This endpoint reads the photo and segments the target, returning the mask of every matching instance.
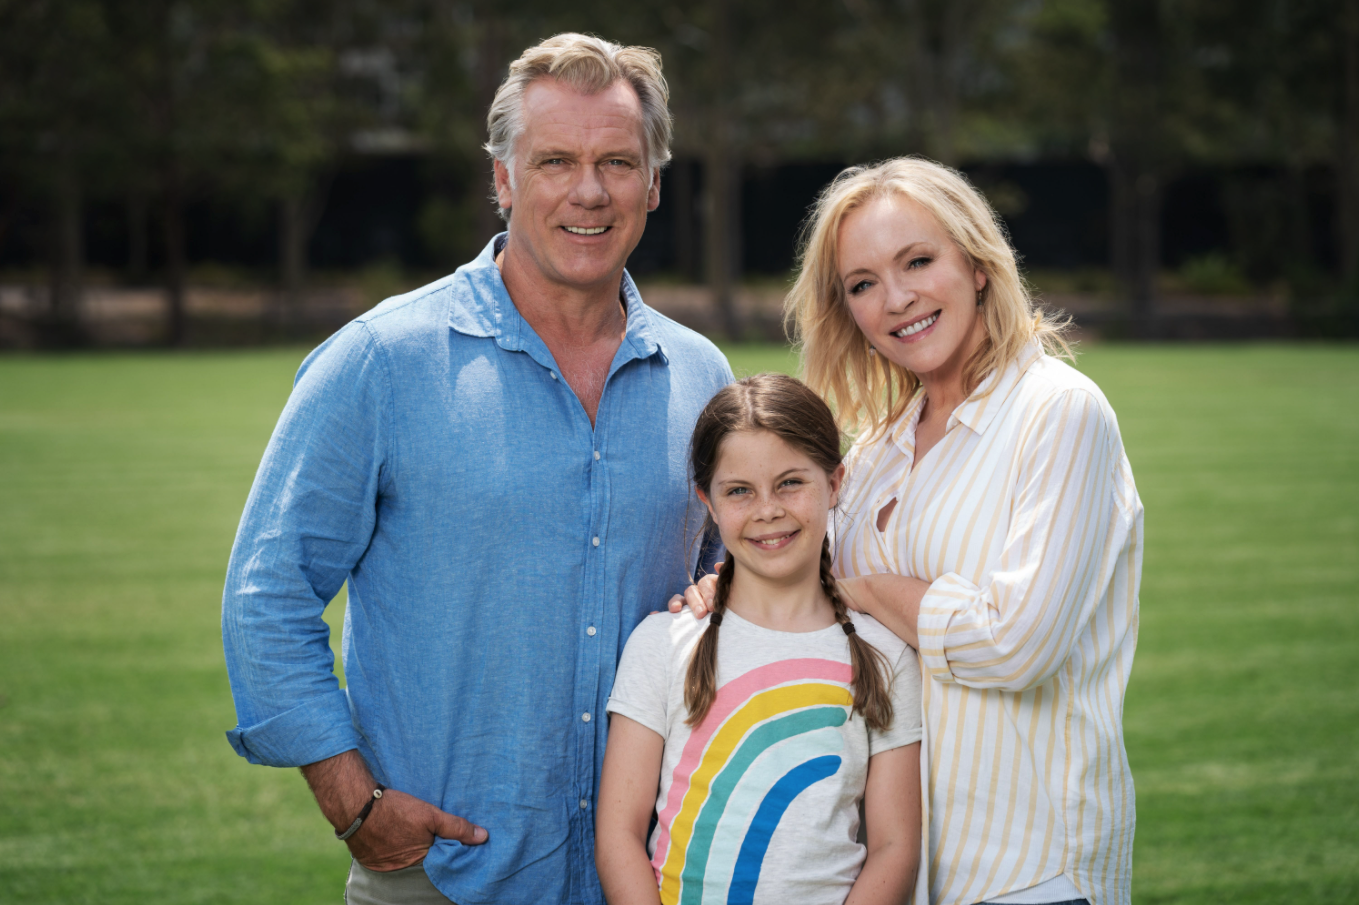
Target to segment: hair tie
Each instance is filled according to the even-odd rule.
[[[841,624],[845,635],[848,636],[856,633],[856,628],[853,622],[848,620]]]
[[[722,622],[722,613],[717,611],[713,611],[710,617],[710,625],[714,627],[720,626]]]

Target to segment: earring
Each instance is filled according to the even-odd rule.
[[[976,296],[976,304],[979,305],[983,304],[984,298],[984,290],[978,290]]]
[[[870,345],[868,352],[870,357],[874,357],[878,354],[876,348]]]

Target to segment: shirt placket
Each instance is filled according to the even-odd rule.
[[[571,860],[570,902],[583,901],[583,891],[588,884],[584,866],[593,853],[593,801],[595,744],[599,721],[603,716],[599,703],[599,682],[602,614],[601,599],[603,589],[608,537],[604,508],[606,485],[597,431],[591,431],[589,448],[582,451],[588,458],[587,471],[588,475],[586,509],[589,513],[586,564],[578,630],[583,634],[578,649],[576,693],[575,774],[573,793],[576,797],[572,836],[576,849]]]
[[[584,902],[591,883],[584,865],[593,863],[593,798],[596,734],[598,727],[600,650],[605,643],[602,602],[607,548],[607,486],[597,432],[591,425],[574,391],[550,361],[533,356],[547,373],[555,391],[565,395],[570,418],[567,454],[582,457],[588,477],[580,511],[588,513],[581,542],[586,550],[580,594],[580,621],[572,704],[573,714],[571,723],[575,737],[561,740],[573,753],[574,762],[567,806],[570,813],[567,902]],[[603,421],[604,403],[602,397],[595,423]]]
[[[901,573],[900,544],[894,541],[906,516],[910,490],[916,476],[914,426],[908,444],[903,437],[886,436],[882,440],[889,451],[887,464],[882,469],[872,496],[873,502],[868,511],[867,526],[870,540],[884,560],[892,565],[894,571]],[[896,503],[883,530],[877,530],[878,514],[895,498]]]
[[[573,833],[579,847],[572,860],[571,901],[584,901],[595,884],[589,867],[593,864],[594,801],[596,754],[605,720],[600,684],[604,652],[611,656],[618,649],[619,616],[605,610],[610,560],[610,503],[613,465],[609,457],[609,438],[618,390],[614,383],[619,379],[615,372],[607,380],[599,403],[587,453],[589,535],[581,611],[583,637],[579,650],[577,676],[578,733],[576,739],[576,811],[578,832]]]
[[[634,358],[626,339],[606,380],[593,426],[572,389],[547,358],[534,357],[548,373],[557,390],[570,396],[568,410],[574,413],[569,433],[570,454],[583,456],[588,477],[586,495],[580,510],[588,514],[583,539],[585,557],[579,607],[580,619],[573,700],[572,722],[575,738],[562,740],[574,753],[573,779],[568,806],[571,814],[569,842],[567,902],[576,903],[599,898],[598,884],[593,874],[593,839],[597,751],[606,723],[600,685],[602,656],[613,656],[618,648],[619,614],[605,611],[609,570],[611,464],[607,456],[612,412],[627,412],[626,400],[618,404],[620,371]]]

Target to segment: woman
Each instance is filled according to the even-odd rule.
[[[1121,733],[1122,704],[1135,646],[1142,543],[1142,511],[1113,413],[1097,386],[1054,356],[1066,350],[1060,329],[1035,311],[1002,230],[984,199],[958,173],[923,160],[898,159],[843,172],[821,196],[805,233],[800,274],[787,303],[802,338],[807,382],[834,404],[843,427],[856,434],[838,528],[836,571],[855,608],[872,615],[919,651],[923,675],[922,784],[929,899],[937,905],[976,903],[1129,903],[1135,796]]]
[[[1085,899],[1096,905],[1129,902],[1135,799],[1121,732],[1122,704],[1136,639],[1143,514],[1112,410],[1095,384],[1052,355],[1066,350],[1059,329],[1037,313],[1018,273],[1013,252],[985,199],[957,173],[925,160],[900,159],[844,172],[822,195],[807,231],[800,275],[788,301],[803,341],[808,383],[836,404],[842,424],[857,430],[836,568],[859,607],[918,649],[924,674],[925,788],[930,900],[941,905],[976,902],[1049,903]]]

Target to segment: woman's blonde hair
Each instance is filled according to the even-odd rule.
[[[1049,353],[1072,357],[1064,335],[1070,320],[1054,320],[1038,309],[1017,267],[1016,255],[995,212],[977,189],[955,170],[924,159],[905,157],[846,169],[820,194],[801,236],[799,255],[800,273],[785,302],[785,319],[794,326],[803,354],[806,383],[834,405],[841,425],[854,432],[874,434],[899,418],[921,383],[915,374],[880,355],[870,355],[870,345],[857,326],[846,303],[837,254],[840,227],[849,214],[880,198],[904,197],[930,211],[973,268],[981,270],[988,279],[979,297],[986,334],[976,353],[964,364],[964,390],[971,394],[990,372],[1005,368],[1034,339]]]

